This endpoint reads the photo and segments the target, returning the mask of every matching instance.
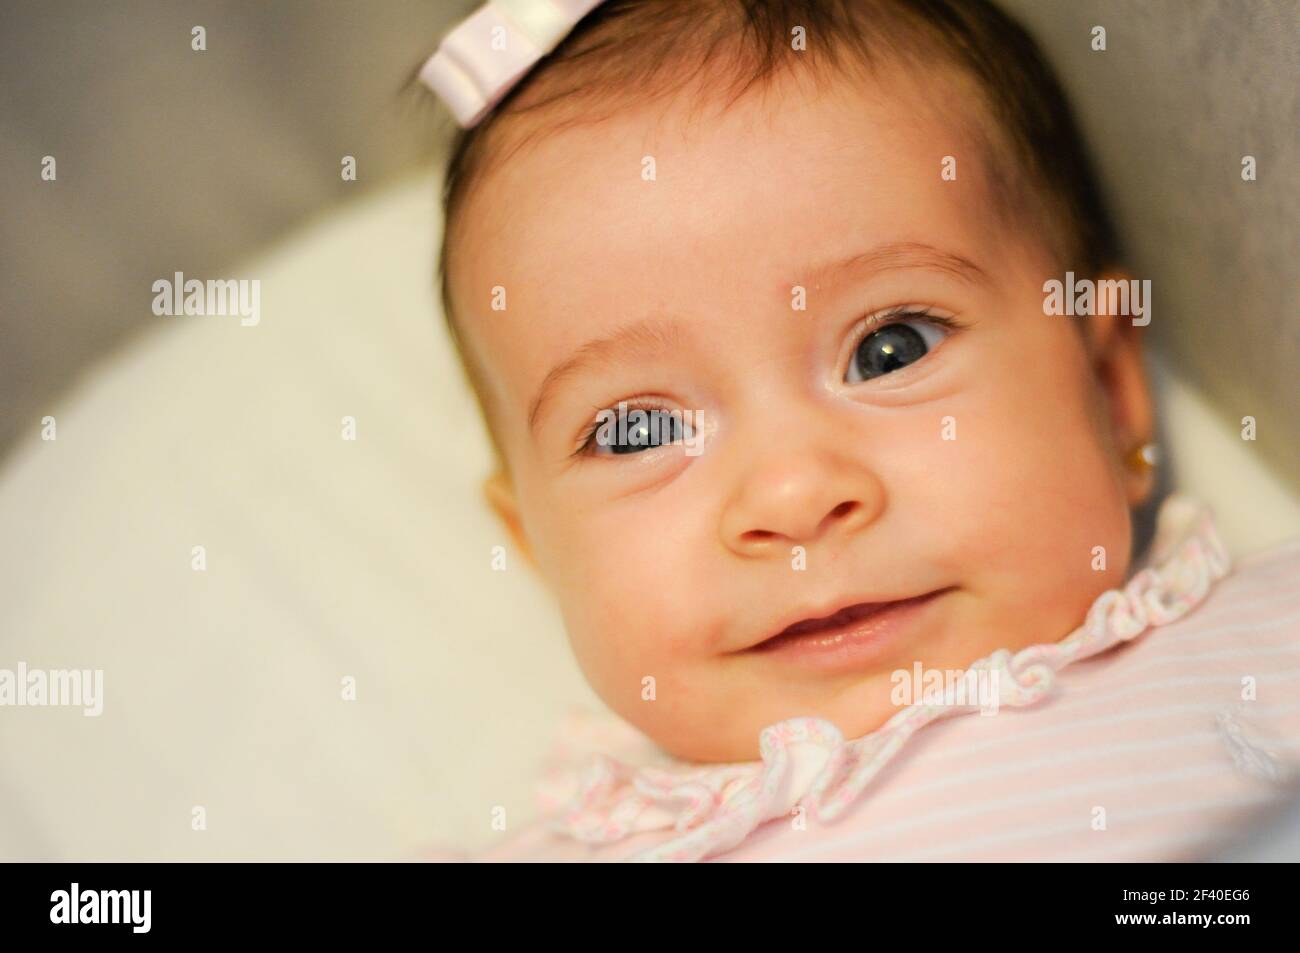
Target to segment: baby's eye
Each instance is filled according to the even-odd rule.
[[[683,442],[690,428],[680,414],[664,410],[633,409],[624,414],[609,414],[593,431],[588,441],[590,452],[599,455],[618,455],[638,453],[648,449]]]
[[[845,378],[847,383],[858,383],[882,376],[911,364],[923,357],[943,340],[945,333],[934,319],[913,318],[893,322],[868,333],[854,350]]]

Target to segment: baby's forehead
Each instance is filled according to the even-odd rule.
[[[464,212],[465,286],[481,291],[484,280],[559,291],[577,278],[598,284],[612,275],[675,281],[737,273],[738,260],[771,263],[770,281],[789,282],[805,264],[836,254],[840,245],[891,235],[899,241],[928,241],[960,230],[965,243],[979,242],[991,224],[995,159],[970,119],[979,107],[960,86],[939,91],[896,73],[869,85],[845,82],[815,90],[790,82],[708,114],[669,108],[624,111],[595,124],[573,126],[536,139],[485,176]]]

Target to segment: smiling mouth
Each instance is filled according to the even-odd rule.
[[[754,653],[770,655],[822,667],[864,661],[887,650],[915,628],[927,607],[951,589],[943,589],[903,600],[850,604],[825,617],[806,619],[793,624],[747,650]]]

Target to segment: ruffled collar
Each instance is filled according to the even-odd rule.
[[[897,712],[880,729],[848,741],[830,720],[797,716],[768,726],[760,734],[761,761],[705,765],[676,761],[659,752],[645,737],[610,715],[579,716],[571,722],[538,791],[552,831],[592,844],[609,844],[646,831],[669,830],[678,835],[627,859],[638,861],[696,861],[736,848],[763,822],[790,814],[798,804],[813,819],[827,823],[841,815],[918,730],[939,719],[979,710],[979,704],[959,704],[950,691],[942,705],[923,699]],[[989,674],[984,684],[995,686],[999,707],[1032,706],[1052,691],[1059,669],[1177,620],[1203,601],[1213,584],[1226,575],[1230,564],[1207,506],[1175,494],[1163,503],[1146,567],[1135,573],[1123,588],[1106,591],[1094,601],[1083,624],[1060,641],[1029,646],[1017,652],[1000,649],[968,666],[970,671]],[[572,762],[586,748],[586,761],[575,771]]]

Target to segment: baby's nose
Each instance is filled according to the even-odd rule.
[[[781,454],[746,473],[722,515],[720,530],[724,544],[739,556],[754,557],[789,554],[789,547],[853,534],[874,522],[884,507],[886,493],[878,477],[860,462],[837,454]]]

